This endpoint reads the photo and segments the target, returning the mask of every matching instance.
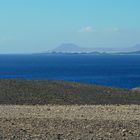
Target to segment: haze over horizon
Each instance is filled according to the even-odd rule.
[[[115,1],[109,0],[103,1],[105,0],[72,0],[68,1],[64,0],[56,1],[58,0],[40,0],[42,1],[34,0],[26,0],[22,1],[16,0],[5,0],[0,2],[0,15],[1,19],[0,26],[0,53],[26,53],[43,52],[48,50],[52,50],[61,44],[66,43],[72,43],[82,47],[96,49],[96,50],[101,49],[105,51],[109,49],[113,51],[124,50],[128,51],[132,49],[132,47],[140,43],[140,7],[139,9],[140,1],[138,0],[129,0],[125,1],[119,0]]]

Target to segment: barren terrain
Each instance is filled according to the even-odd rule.
[[[82,84],[73,82],[60,81],[36,80],[27,80],[5,79],[0,79],[0,140],[67,140],[132,140],[140,140],[140,95],[139,91],[135,90],[122,89],[95,85]]]
[[[50,105],[44,106],[20,106],[14,105],[10,106],[0,105],[0,129],[1,139],[22,140],[20,139],[26,140],[31,139],[40,140],[44,139],[45,140],[96,140],[109,140],[107,139],[116,140],[126,139],[133,140],[140,140],[140,105],[122,105],[118,106],[114,105],[109,106],[109,105],[105,106],[101,105],[79,106],[75,105],[69,106],[58,106],[54,105],[54,106]]]

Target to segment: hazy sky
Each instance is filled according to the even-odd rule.
[[[136,44],[140,43],[140,0],[0,0],[0,53],[19,52],[23,53],[28,52],[41,52],[49,50],[47,49],[52,49],[63,43],[74,43],[82,47],[93,48],[111,48],[116,51],[119,48],[123,48],[130,47]]]

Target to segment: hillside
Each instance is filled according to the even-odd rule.
[[[115,88],[92,85],[82,84],[70,82],[60,81],[51,81],[43,80],[45,81],[33,80],[24,80],[4,79],[0,79],[0,104],[29,104],[33,105],[38,104],[42,105],[45,104],[58,104],[62,105],[64,104],[68,105],[75,104],[81,105],[88,104],[140,104],[140,94],[136,92],[123,89],[119,89]]]
[[[52,52],[61,53],[75,53],[86,52],[86,49],[78,46],[79,45],[76,45],[71,43],[69,44],[63,44],[57,47],[53,50],[52,51]]]

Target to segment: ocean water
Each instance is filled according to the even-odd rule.
[[[53,54],[55,55],[0,55],[0,78],[4,78],[37,79],[52,79],[61,80],[74,81],[84,83],[96,84],[115,87],[126,88],[132,88],[140,86],[140,55],[87,55],[83,54],[63,55],[57,55]]]

